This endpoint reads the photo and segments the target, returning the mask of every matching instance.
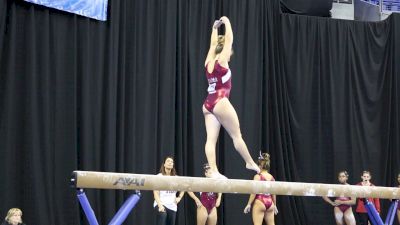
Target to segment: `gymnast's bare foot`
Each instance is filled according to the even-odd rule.
[[[258,165],[254,162],[250,163],[246,163],[246,167],[247,169],[255,171],[257,174],[260,173],[260,169]]]

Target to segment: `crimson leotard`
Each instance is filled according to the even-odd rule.
[[[200,200],[202,204],[206,209],[208,214],[210,214],[211,210],[216,206],[216,202],[218,195],[217,197],[217,193],[211,192],[201,192],[200,196]]]
[[[260,201],[264,204],[266,209],[268,209],[272,206],[273,202],[273,200],[271,194],[267,193],[265,194],[257,194],[255,198],[256,199]],[[260,173],[259,176],[260,176],[260,180],[263,181],[267,181],[265,177]],[[272,179],[269,181],[274,181],[274,180],[273,176]]]
[[[207,67],[208,63],[206,66],[206,75],[208,82],[209,86],[207,90],[208,91],[208,95],[205,100],[204,105],[206,109],[210,112],[213,112],[213,110],[215,106],[218,102],[220,100],[223,98],[229,98],[231,87],[231,73],[230,69],[225,68],[220,65],[218,61],[216,61],[214,66],[214,70],[210,73],[208,72]]]
[[[350,205],[342,204],[337,206],[344,214],[345,212],[345,211],[351,207]],[[352,199],[349,197],[337,197],[336,200],[344,201],[348,201]]]

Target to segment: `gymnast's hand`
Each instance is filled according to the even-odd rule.
[[[335,200],[334,202],[334,206],[342,205],[344,203],[340,200]]]
[[[213,23],[213,28],[216,29],[217,29],[224,23],[220,20],[215,20],[214,25]]]
[[[274,213],[276,216],[279,212],[277,206],[275,204],[274,209]]]
[[[161,212],[165,212],[165,207],[162,205],[158,205],[158,211]]]
[[[245,215],[246,214],[250,212],[251,210],[251,205],[247,205],[244,210]]]

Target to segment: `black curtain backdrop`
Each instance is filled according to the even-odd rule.
[[[317,0],[319,1],[311,0],[280,0],[281,4],[281,8],[283,12],[298,14],[305,15],[309,15],[320,16],[329,17],[331,16],[330,9],[331,11],[333,5],[333,1],[331,0]]]
[[[205,132],[201,109],[207,86],[203,64],[209,44],[210,28],[215,18],[225,15],[231,18],[235,37],[234,44],[235,54],[230,64],[233,72],[233,87],[231,101],[238,113],[244,138],[253,156],[257,156],[259,149],[271,153],[272,163],[271,172],[277,180],[336,183],[336,173],[345,168],[350,174],[350,183],[358,183],[362,170],[371,170],[374,184],[394,187],[399,169],[400,111],[399,107],[400,87],[400,15],[393,15],[383,22],[370,23],[281,14],[279,0],[244,1],[240,0],[150,0],[146,1],[130,0],[109,1],[109,21],[102,22],[26,3],[19,0],[2,0],[0,4],[0,167],[2,181],[0,185],[0,218],[4,218],[9,207],[21,207],[27,225],[64,225],[87,224],[75,197],[75,190],[68,186],[72,170],[88,170],[156,174],[165,155],[174,155],[179,175],[203,176],[201,166],[206,160],[204,152]],[[333,210],[321,198],[279,196],[277,224],[294,225],[334,225]],[[88,197],[101,224],[108,223],[130,192],[108,190],[87,190]],[[221,132],[218,148],[218,160],[222,172],[231,178],[251,179],[254,174],[244,169],[244,163],[235,151],[231,140],[225,132]],[[242,214],[248,195],[225,194],[219,212],[219,224],[239,225],[251,224],[251,216]],[[142,192],[142,199],[124,224],[155,224],[152,192]],[[195,204],[187,195],[179,207],[177,224],[195,224]],[[390,202],[382,200],[386,209]]]
[[[282,44],[284,55],[284,88],[285,100],[279,103],[284,103],[288,114],[285,119],[289,125],[290,132],[284,136],[289,137],[294,150],[297,172],[300,180],[307,182],[334,182],[334,174],[344,169],[350,173],[350,183],[354,184],[361,181],[360,175],[363,170],[371,170],[373,183],[383,186],[392,186],[399,170],[399,139],[400,135],[399,122],[399,103],[400,67],[398,61],[400,50],[400,16],[396,15],[383,22],[377,23],[369,23],[290,15],[282,15]],[[324,213],[330,208],[328,204],[321,207],[321,199],[310,198],[306,203],[307,220],[319,221],[306,224],[321,224],[325,217]],[[382,200],[383,205],[387,208],[389,200]]]

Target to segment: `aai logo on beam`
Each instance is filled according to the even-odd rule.
[[[125,177],[121,177],[119,178],[112,184],[115,185],[132,186],[144,186],[145,180],[145,178],[133,178]]]

